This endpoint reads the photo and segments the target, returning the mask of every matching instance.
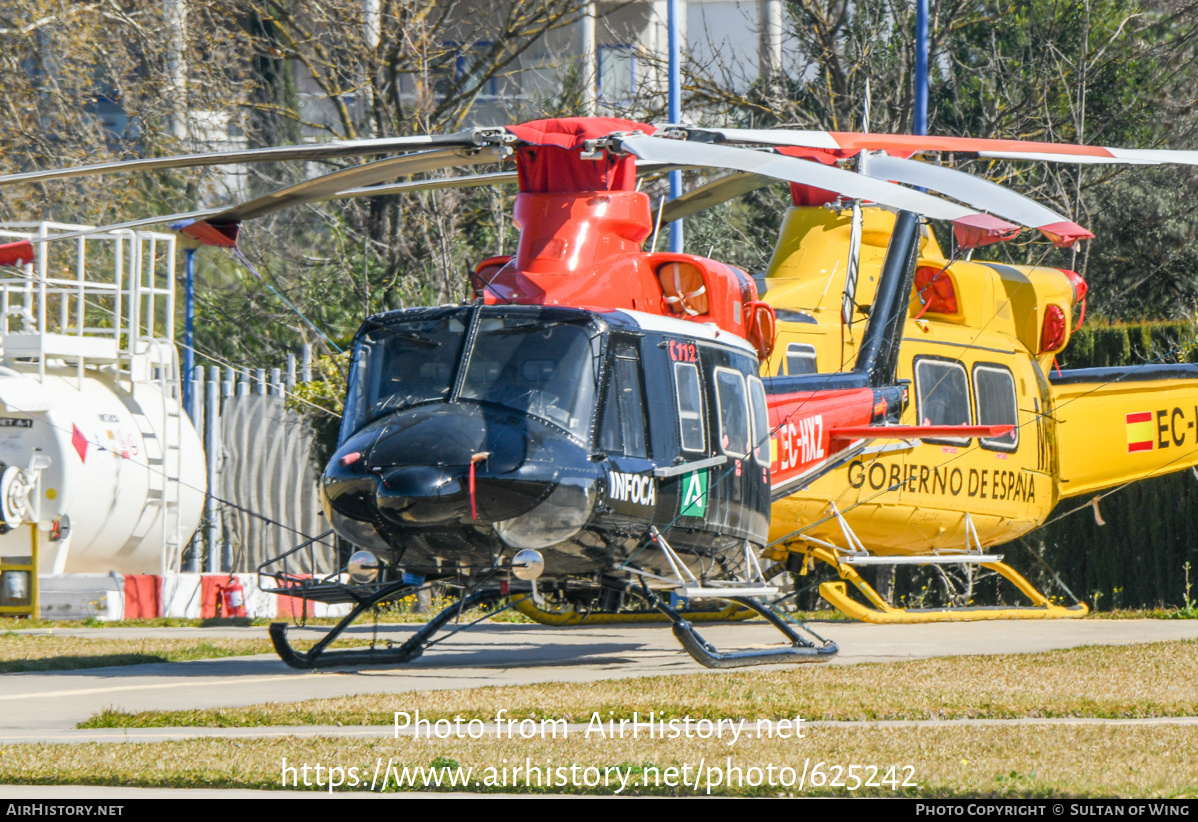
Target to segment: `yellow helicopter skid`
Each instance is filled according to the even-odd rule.
[[[540,624],[562,627],[599,625],[656,624],[668,623],[669,619],[659,612],[630,613],[618,613],[600,612],[582,613],[573,610],[561,611],[549,611],[537,606],[530,594],[512,596],[512,605],[515,610]],[[691,622],[742,621],[756,616],[753,611],[736,603],[731,603],[720,611],[685,612],[686,619]]]
[[[941,609],[914,609],[896,608],[890,605],[848,564],[840,563],[825,549],[814,549],[811,554],[817,559],[836,567],[843,580],[853,584],[871,604],[866,606],[849,597],[845,581],[822,583],[819,588],[822,597],[841,612],[854,619],[877,624],[902,624],[1009,619],[1063,619],[1084,617],[1090,612],[1084,603],[1068,607],[1053,604],[1018,572],[1004,563],[986,563],[981,566],[1000,574],[1014,585],[1033,603],[1029,606],[945,608]]]

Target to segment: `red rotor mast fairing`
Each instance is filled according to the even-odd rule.
[[[653,230],[653,214],[648,196],[636,190],[635,157],[600,148],[587,152],[587,144],[617,134],[654,134],[654,126],[611,118],[562,118],[531,122],[506,129],[520,142],[516,157],[519,187],[513,219],[522,232],[515,257],[487,259],[476,268],[473,286],[486,303],[569,305],[597,309],[627,309],[716,325],[722,330],[752,341],[764,357],[773,341],[772,312],[757,301],[756,287],[746,272],[713,260],[686,254],[644,252],[640,249]]]

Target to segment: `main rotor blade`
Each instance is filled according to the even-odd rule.
[[[518,174],[514,172],[496,172],[484,174],[403,182],[399,183],[360,187],[340,192],[329,199],[346,199],[355,197],[402,193],[431,190],[467,188],[488,185],[506,185],[518,183]],[[674,165],[665,165],[649,162],[637,163],[637,174],[652,172],[663,172],[685,167]]]
[[[42,243],[71,239],[110,232],[139,228],[147,226],[172,224],[182,222],[190,222],[219,213],[222,209],[216,208],[209,208],[195,211],[163,215],[124,222],[70,231],[64,233],[30,238],[29,242],[34,245]]]
[[[386,185],[363,187],[340,192],[327,199],[348,199],[353,197],[441,188],[456,188],[516,182],[515,172],[500,172],[489,174],[433,180],[425,180]],[[217,215],[227,210],[219,207],[145,218],[40,237],[31,238],[28,242],[32,245],[54,241],[71,239],[125,229],[130,229],[148,226],[190,222]]]
[[[866,200],[931,217],[968,225],[976,218],[988,216],[977,211],[925,193],[818,163],[787,157],[781,155],[719,145],[645,136],[627,136],[618,138],[620,145],[627,151],[643,159],[740,170],[837,192],[849,198]],[[988,228],[1002,222],[990,218],[987,222]],[[1007,231],[1017,227],[1004,223]]]
[[[517,174],[513,172],[497,172],[484,174],[359,187],[340,191],[323,199],[333,200],[448,188],[464,188],[488,185],[507,185],[517,183]],[[46,242],[70,239],[124,229],[197,221],[203,218],[214,218],[229,211],[225,208],[215,207],[174,214],[163,215],[56,234],[41,238],[32,238],[29,242],[33,245]],[[666,171],[679,166],[664,166],[654,163],[645,163],[638,166],[638,170],[649,171]]]
[[[922,135],[896,135],[806,130],[720,129],[688,128],[688,133],[708,135],[721,142],[739,142],[776,146],[798,146],[836,151],[882,151],[903,156],[926,151],[969,153],[988,158],[1081,164],[1128,164],[1147,165],[1170,164],[1198,165],[1198,151],[1158,149],[1133,149],[1020,140]]]
[[[896,158],[883,154],[873,154],[869,160],[866,173],[872,178],[923,186],[1032,228],[1048,227],[1065,222],[1077,232],[1088,233],[1062,216],[1031,200],[990,182],[952,169]],[[691,190],[665,205],[662,221],[666,223],[690,216],[726,201],[766,186],[772,182],[771,178],[748,172],[736,172]]]
[[[315,160],[388,153],[394,151],[425,147],[473,146],[477,144],[481,135],[495,130],[476,129],[447,135],[425,135],[354,140],[251,149],[239,151],[204,153],[120,161],[68,168],[26,172],[0,176],[0,185],[24,182],[36,182],[126,172],[295,160]]]
[[[898,158],[879,153],[870,155],[865,162],[865,173],[870,177],[926,187],[1025,226],[1038,229],[1059,246],[1068,247],[1080,239],[1093,239],[1093,234],[1065,217],[1026,197],[994,183],[958,170],[922,162]]]
[[[369,185],[402,176],[460,166],[466,166],[500,162],[508,153],[508,149],[489,146],[475,149],[442,149],[405,155],[345,169],[288,186],[226,210],[207,220],[211,224],[239,222],[305,203],[326,199],[349,188]]]
[[[485,174],[413,181],[354,188],[336,193],[327,199],[344,199],[419,191],[466,188],[490,185],[499,185],[516,184],[518,177],[517,172],[496,172]]]
[[[702,186],[697,187],[666,203],[662,213],[662,223],[669,223],[695,214],[736,197],[767,186],[774,182],[772,178],[749,172],[737,172],[719,178]]]

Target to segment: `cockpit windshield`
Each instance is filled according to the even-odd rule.
[[[501,405],[550,422],[587,442],[594,413],[601,333],[586,313],[565,310],[454,307],[416,310],[380,319],[358,334],[342,432],[344,438],[378,416],[425,403],[460,399]],[[466,370],[456,397],[452,394],[462,367]]]
[[[345,413],[347,426],[343,431],[348,433],[382,414],[430,401],[443,401],[449,397],[462,351],[469,319],[469,310],[464,308],[413,311],[413,316],[381,323],[361,335],[355,348],[353,372]]]
[[[585,314],[569,320],[540,318],[519,315],[493,316],[479,316],[479,325],[460,395],[464,399],[496,403],[553,423],[586,442],[594,414],[599,346],[597,331],[587,323]]]

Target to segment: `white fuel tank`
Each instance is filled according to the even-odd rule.
[[[135,382],[89,368],[80,382],[75,366],[48,367],[43,380],[11,363],[0,368],[0,477],[9,476],[3,508],[4,518],[22,523],[0,537],[0,556],[31,555],[30,523],[39,528],[39,572],[44,573],[84,572],[157,573],[168,570],[200,520],[206,486],[205,459],[199,437],[176,399],[165,395],[158,381]],[[25,499],[10,499],[25,490],[11,468],[21,470],[32,483]]]

